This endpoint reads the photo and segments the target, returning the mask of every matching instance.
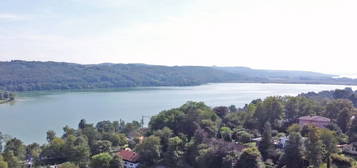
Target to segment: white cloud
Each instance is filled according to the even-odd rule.
[[[29,16],[15,14],[7,13],[0,13],[0,21],[3,20],[8,20],[13,21],[24,20],[29,18]]]
[[[17,15],[11,14],[1,14],[0,12],[0,19],[16,19],[19,17]]]

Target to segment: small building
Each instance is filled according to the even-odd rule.
[[[353,142],[350,144],[340,145],[341,148],[342,146],[342,150],[344,154],[347,154],[353,156],[357,156],[357,142]]]
[[[259,137],[251,139],[252,142],[260,143],[258,142],[262,141],[262,137]]]
[[[299,123],[300,126],[311,125],[321,128],[325,128],[328,124],[329,125],[331,120],[328,118],[320,116],[303,116],[298,119]]]
[[[286,144],[288,140],[288,137],[284,136],[282,137],[280,137],[280,138],[273,141],[274,145],[278,148],[282,149],[285,148]]]
[[[124,167],[127,168],[135,168],[139,167],[139,158],[140,158],[139,154],[128,149],[124,149],[126,150],[121,150],[118,154],[124,161],[125,162]]]
[[[25,168],[33,168],[33,160],[31,157],[29,160],[28,158],[25,162]]]

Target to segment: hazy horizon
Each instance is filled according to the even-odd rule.
[[[355,69],[357,38],[357,23],[352,21],[357,17],[357,1],[351,0],[303,0],[299,1],[289,0],[223,0],[218,2],[213,0],[159,0],[155,1],[139,0],[69,0],[57,1],[39,0],[35,2],[24,0],[5,0],[0,3],[0,61],[21,60],[50,61],[67,62],[84,64],[111,63],[140,63],[158,65],[233,66],[242,66],[256,69],[309,71],[323,73],[357,77],[354,73]]]

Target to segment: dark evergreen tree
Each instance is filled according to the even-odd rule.
[[[322,143],[319,137],[318,133],[318,129],[315,127],[311,127],[309,131],[307,139],[305,142],[306,153],[306,157],[309,162],[309,164],[315,168],[318,168],[322,162],[322,152],[323,148],[322,147]]]
[[[352,108],[343,108],[340,113],[337,119],[337,123],[338,125],[344,133],[347,132],[351,124],[351,120],[352,114],[353,113]]]
[[[264,127],[264,131],[263,133],[261,142],[259,144],[259,149],[264,159],[264,160],[269,158],[273,155],[274,149],[273,143],[272,140],[272,133],[271,126],[270,122],[266,122]]]
[[[287,168],[303,168],[304,166],[304,150],[302,138],[299,132],[293,132],[291,133],[290,133],[288,141],[285,143],[287,143],[285,148],[284,149],[284,153],[282,157],[279,162],[279,166],[284,166],[285,164]]]
[[[352,142],[356,142],[357,140],[357,116],[355,116],[355,120],[354,118],[351,125],[351,127],[348,132],[349,138],[350,141]]]

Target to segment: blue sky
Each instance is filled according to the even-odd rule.
[[[34,1],[24,0],[1,0],[0,11],[1,26],[4,32],[18,33],[19,32],[32,34],[51,35],[76,36],[91,35],[111,30],[120,27],[120,28],[127,27],[133,24],[145,22],[158,22],[168,16],[177,14],[181,8],[185,6],[185,0],[177,1],[172,0],[168,1],[162,0],[80,0],[38,0]]]
[[[82,63],[86,64],[107,62],[122,63],[142,63],[168,65],[194,65],[247,66],[255,68],[270,69],[305,70],[338,74],[349,74],[355,72],[355,63],[357,59],[357,21],[357,1],[352,0],[218,0],[69,0],[0,0],[0,61],[6,61],[15,59],[49,61],[60,61]]]

